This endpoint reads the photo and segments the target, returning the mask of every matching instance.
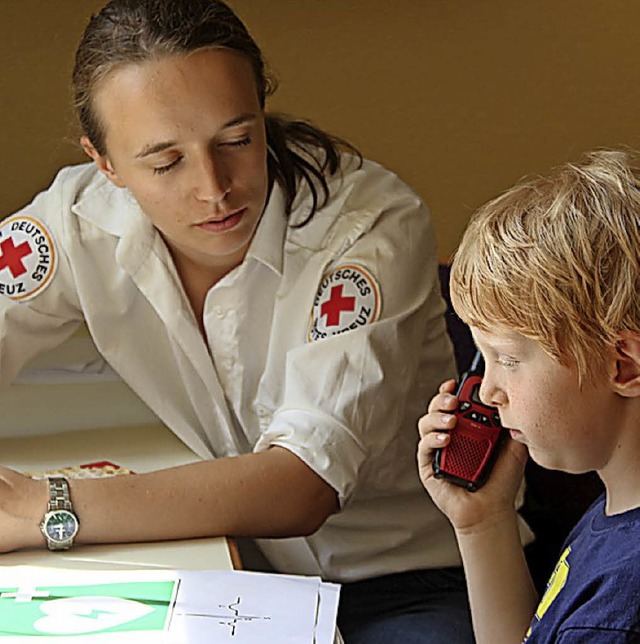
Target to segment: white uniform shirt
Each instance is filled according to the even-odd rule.
[[[7,258],[10,250],[14,268],[22,261],[14,255],[21,239],[15,238],[0,257],[0,284],[13,285],[15,299],[0,296],[0,385],[7,385],[32,356],[63,341],[85,320],[99,353],[179,438],[203,458],[242,454],[279,445],[295,453],[338,492],[341,508],[311,537],[258,541],[275,568],[288,573],[320,574],[328,580],[347,581],[416,568],[456,565],[460,562],[451,525],[430,501],[419,480],[415,457],[418,419],[440,382],[454,375],[453,353],[446,333],[436,268],[437,258],[429,214],[415,194],[393,174],[367,161],[330,180],[333,197],[303,228],[290,227],[284,216],[282,191],[276,184],[244,262],[209,291],[203,312],[207,339],[203,339],[164,242],[127,191],[114,187],[90,164],[62,170],[49,190],[0,227],[0,244],[12,235],[11,223],[37,222],[53,238],[55,272],[26,287],[31,296],[18,296]],[[290,222],[301,221],[310,210],[310,195],[304,191],[297,196]],[[341,321],[360,306],[361,316],[347,324]]]

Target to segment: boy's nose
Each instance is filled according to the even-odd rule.
[[[489,374],[486,369],[480,386],[479,395],[481,401],[486,405],[497,407],[504,403],[504,396],[503,394],[496,384],[490,373]]]

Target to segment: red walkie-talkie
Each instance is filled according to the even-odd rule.
[[[458,419],[455,427],[450,433],[451,438],[448,446],[435,450],[433,465],[434,475],[439,478],[443,478],[472,492],[476,490],[484,484],[496,459],[500,447],[507,435],[501,424],[496,408],[483,404],[478,396],[484,370],[482,355],[478,350],[469,369],[462,376],[456,394],[460,402],[455,413]]]

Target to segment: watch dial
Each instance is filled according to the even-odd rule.
[[[45,525],[46,532],[49,538],[57,542],[63,542],[75,536],[78,526],[77,518],[70,512],[66,510],[58,510],[50,513]]]

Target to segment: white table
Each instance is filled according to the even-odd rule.
[[[0,438],[0,462],[19,471],[40,471],[106,460],[136,472],[141,472],[198,461],[198,457],[192,452],[164,426],[155,424],[105,429],[95,429],[16,438]],[[32,549],[0,555],[0,566],[30,565],[65,568],[104,569],[154,569],[203,570],[207,569],[228,570],[242,567],[234,542],[225,538],[202,538],[189,540],[128,544],[75,546],[69,551],[52,552]],[[335,644],[342,644],[342,637],[336,631]]]
[[[0,460],[2,464],[20,471],[40,471],[107,460],[138,473],[193,462],[200,459],[164,426],[156,424],[69,432],[36,436],[0,439]],[[205,569],[232,569],[239,566],[239,560],[233,543],[224,538],[200,538],[188,540],[132,544],[86,545],[74,546],[70,551],[52,552],[43,549],[23,550],[0,555],[0,565],[34,565],[70,568],[134,568]]]

